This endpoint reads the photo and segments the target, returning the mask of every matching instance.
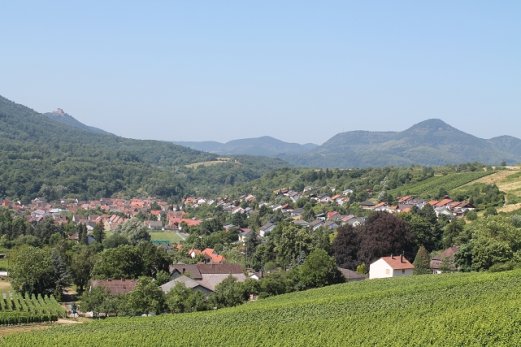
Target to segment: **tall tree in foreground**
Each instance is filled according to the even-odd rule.
[[[51,253],[51,259],[53,270],[52,283],[54,283],[54,291],[53,293],[57,300],[61,300],[63,291],[71,282],[71,277],[68,269],[67,264],[64,258],[57,249],[53,249]]]
[[[358,259],[364,263],[369,264],[375,260],[383,256],[387,256],[391,254],[399,254],[404,253],[405,257],[409,259],[413,258],[416,252],[415,239],[414,235],[410,232],[408,224],[399,218],[391,214],[384,212],[377,212],[369,217],[366,222],[361,228],[359,233],[360,237],[360,248],[358,252]]]
[[[357,256],[357,252],[359,248],[359,243],[360,243],[358,235],[356,231],[353,227],[349,225],[345,225],[337,229],[337,234],[332,244],[331,248],[337,264],[338,266],[354,270],[358,264]]]
[[[433,273],[432,272],[430,268],[430,256],[426,248],[423,245],[419,248],[413,263],[414,267],[414,274],[416,275],[427,274]]]
[[[72,279],[74,283],[77,287],[80,295],[82,294],[88,282],[91,277],[92,270],[94,265],[94,257],[95,253],[93,249],[87,246],[83,245],[79,245],[73,249],[70,258],[70,271]]]
[[[343,279],[336,265],[334,258],[330,257],[324,249],[316,249],[311,252],[302,265],[297,269],[299,282],[303,287],[303,289],[321,287],[332,284],[343,282]]]
[[[151,277],[140,277],[133,291],[128,294],[127,298],[129,307],[132,314],[137,315],[154,313],[158,314],[162,312],[165,300],[164,295],[160,288],[159,288]]]

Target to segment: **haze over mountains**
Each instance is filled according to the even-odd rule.
[[[268,136],[230,141],[226,143],[212,142],[170,142],[126,139],[83,124],[60,109],[42,115],[26,107],[0,97],[0,142],[5,154],[14,158],[36,156],[36,146],[39,152],[52,152],[52,158],[75,158],[83,163],[90,162],[95,157],[110,166],[115,161],[126,164],[169,166],[211,160],[218,155],[237,155],[260,156],[281,159],[291,165],[308,167],[335,168],[454,164],[469,162],[479,162],[487,164],[512,163],[521,163],[521,140],[511,136],[501,136],[490,139],[482,139],[459,130],[438,119],[430,119],[417,124],[403,131],[391,132],[352,131],[336,134],[321,145],[289,143]],[[258,163],[280,167],[284,163],[257,158]]]
[[[276,157],[282,154],[302,154],[310,151],[318,147],[318,145],[310,143],[306,144],[290,143],[268,136],[262,136],[264,137],[242,139],[234,140],[224,143],[213,141],[193,142],[175,141],[174,143],[195,149],[207,152],[224,155],[228,155],[247,154],[252,155]]]
[[[219,154],[250,154],[277,157],[295,165],[312,167],[333,168],[426,165],[434,165],[455,164],[469,162],[479,162],[487,164],[498,164],[503,161],[510,163],[517,163],[521,161],[521,140],[511,136],[502,136],[489,139],[484,139],[468,134],[453,127],[439,119],[429,119],[400,132],[349,131],[337,134],[321,145],[301,145],[289,143],[268,137],[236,140],[224,144],[216,142],[176,142],[193,148]]]

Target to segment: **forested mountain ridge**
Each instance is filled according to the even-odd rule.
[[[279,158],[298,166],[328,168],[356,168],[420,165],[433,166],[474,162],[480,162],[485,164],[516,163],[521,161],[521,140],[511,136],[501,136],[490,139],[483,139],[466,133],[451,126],[439,119],[428,119],[405,130],[396,132],[390,131],[383,132],[358,130],[339,133],[335,135],[321,145],[308,144],[304,145],[288,143],[269,137],[235,140],[223,143],[211,141],[201,142],[177,142],[191,148],[222,154],[242,154],[261,155]]]
[[[99,134],[55,121],[29,108],[0,97],[0,190],[0,197],[7,196],[12,198],[27,199],[42,196],[52,200],[68,195],[83,198],[106,197],[122,193],[133,195],[153,195],[163,197],[177,197],[193,192],[219,189],[226,184],[233,184],[260,177],[268,168],[286,166],[282,161],[271,159],[255,159],[243,157],[229,163],[224,163],[210,173],[205,168],[197,169],[186,169],[185,164],[215,160],[216,155],[194,150],[167,142],[148,140],[137,140],[125,138],[110,134]]]
[[[315,167],[370,167],[393,166],[425,165],[430,166],[436,165],[457,164],[469,162],[479,162],[487,164],[498,164],[502,162],[515,163],[521,161],[521,140],[513,137],[500,137],[487,140],[466,133],[457,129],[438,119],[429,119],[400,132],[383,132],[353,131],[341,133],[334,136],[319,147],[301,155],[289,155],[280,157],[294,164]]]
[[[195,149],[212,153],[227,155],[238,155],[242,154],[251,155],[275,157],[284,154],[300,154],[305,153],[319,146],[310,143],[306,144],[290,143],[268,136],[262,136],[264,137],[239,139],[230,141],[224,143],[213,141],[192,142],[184,141],[173,142],[175,143]]]

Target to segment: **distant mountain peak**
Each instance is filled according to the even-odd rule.
[[[46,113],[42,114],[49,119],[75,128],[84,130],[92,133],[103,134],[109,134],[109,133],[101,129],[89,126],[82,123],[70,115],[65,112],[62,108],[58,108],[51,112]]]
[[[434,130],[443,129],[456,129],[442,120],[437,118],[431,118],[433,119],[428,119],[412,126],[410,129],[430,129]]]

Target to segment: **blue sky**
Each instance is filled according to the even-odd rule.
[[[353,130],[401,130],[428,118],[440,118],[454,126],[481,137],[491,137],[504,134],[521,136],[521,1],[149,1],[17,1],[2,2],[0,13],[0,95],[44,113],[60,107],[81,121],[126,137],[168,140],[220,140],[269,135],[288,141],[321,143],[338,132]]]

